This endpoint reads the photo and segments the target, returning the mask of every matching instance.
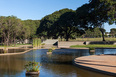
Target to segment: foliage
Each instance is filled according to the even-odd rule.
[[[24,69],[25,68],[27,72],[38,72],[39,71],[39,67],[42,65],[38,62],[29,62],[25,65]]]
[[[4,17],[6,16],[0,16],[0,36],[2,40],[2,41],[4,44],[5,45],[9,46],[14,43],[14,46],[16,46],[16,43],[17,39],[21,41],[27,39],[32,38],[36,33],[36,31],[39,26],[40,21],[38,20],[27,20],[23,21],[20,19],[14,16],[10,16]]]
[[[85,32],[84,37],[91,38],[96,38],[101,37],[101,33],[98,27],[96,28],[92,29],[94,30],[89,29]]]
[[[4,17],[6,16],[0,16],[0,40],[2,40],[3,44],[8,46],[12,44],[16,45],[16,42],[18,38],[21,42],[22,41],[26,39],[39,38],[43,37],[46,38],[60,38],[62,41],[62,38],[65,38],[67,42],[70,39],[74,39],[78,37],[76,36],[80,36],[86,32],[85,36],[98,37],[102,34],[103,40],[104,42],[105,40],[105,36],[104,34],[105,30],[103,29],[104,25],[104,23],[109,23],[109,25],[116,23],[116,1],[114,0],[89,0],[89,3],[85,4],[80,7],[76,9],[76,11],[71,9],[65,8],[67,9],[62,9],[46,16],[40,20],[22,20],[14,16],[10,16]],[[113,30],[111,30],[111,33],[114,38],[115,35],[115,31]],[[34,40],[35,44],[36,47],[37,45],[38,47],[37,42],[40,43],[39,40]],[[95,29],[93,32],[89,30],[94,29]],[[100,29],[101,33],[99,33],[99,31]],[[90,34],[92,35],[87,35]],[[99,29],[98,31],[98,27]],[[97,30],[96,28],[97,27]]]
[[[70,41],[102,41],[102,38],[76,38],[76,40],[70,39]],[[105,37],[106,41],[116,41],[116,38],[106,37],[106,39]]]
[[[41,43],[41,39],[39,38],[33,38],[33,47],[40,47]]]
[[[50,49],[48,49],[48,52],[52,52],[53,51],[50,47]]]
[[[76,19],[77,17],[76,21],[77,19],[77,24],[81,26],[83,28],[85,28],[85,30],[88,29],[92,28],[99,27],[102,34],[103,40],[104,41],[105,41],[104,37],[104,33],[103,28],[104,23],[108,23],[111,24],[115,23],[116,17],[116,6],[115,8],[116,4],[116,1],[114,0],[89,0],[89,3],[87,4],[82,5],[79,9],[78,7],[76,11],[77,16]]]
[[[76,15],[75,11],[71,10],[70,10],[60,16],[59,20],[57,21],[55,22],[57,23],[55,23],[58,28],[56,29],[57,33],[61,36],[59,37],[64,37],[66,40],[67,42],[69,39],[70,38],[76,38],[77,35],[81,33],[80,29],[79,31],[80,27],[76,25],[75,21],[75,17]],[[60,31],[60,32],[59,33],[59,31]]]
[[[0,33],[4,41],[4,44],[8,46],[9,44],[10,46],[10,42],[14,42],[14,45],[16,41],[16,37],[18,37],[21,30],[20,30],[22,25],[21,20],[14,16],[10,16],[6,17],[2,16],[0,18]]]
[[[89,50],[95,50],[95,48],[93,47],[89,47]]]
[[[49,38],[53,37],[51,38],[56,38],[61,37],[61,38],[63,37],[68,41],[69,38],[76,38],[76,34],[77,35],[81,32],[83,31],[79,31],[78,26],[76,26],[75,21],[75,16],[76,14],[74,10],[69,9],[65,8],[67,9],[62,9],[51,14],[46,16],[43,18],[42,19],[40,23],[40,27],[38,28],[37,33],[40,34],[38,35],[42,37],[43,36],[45,38]]]
[[[50,49],[49,47],[48,52],[53,52],[54,49],[55,51],[55,48],[53,47],[51,48]]]
[[[55,47],[50,48],[53,50],[55,50]]]
[[[110,48],[116,47],[116,45],[105,45],[97,44],[94,44],[90,45],[74,45],[70,47],[81,48],[79,47],[84,48],[82,47],[91,48],[95,48],[99,47],[102,48],[109,47],[107,48],[111,47]]]
[[[112,37],[116,37],[116,28],[112,28],[111,30],[110,28],[110,33]]]
[[[38,28],[40,24],[40,20],[24,20],[23,22],[24,26],[28,28],[29,29],[24,29],[27,30],[26,33],[27,36],[28,34],[30,38],[31,38],[35,37],[37,29]]]

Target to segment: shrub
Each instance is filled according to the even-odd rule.
[[[89,47],[89,50],[95,50],[95,48],[93,47]]]
[[[53,51],[50,47],[50,49],[48,49],[48,52],[52,52]]]
[[[42,65],[38,62],[29,62],[25,65],[24,69],[25,68],[27,72],[38,72],[39,71],[39,67]]]

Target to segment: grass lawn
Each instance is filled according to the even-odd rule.
[[[18,47],[22,45],[33,45],[31,44],[16,44],[16,46],[12,45],[7,47]],[[1,47],[5,47],[7,46],[1,45],[0,46]]]
[[[74,39],[70,39],[70,41],[102,41],[102,38],[75,38],[77,39],[72,40]],[[106,41],[116,41],[116,38],[105,38]]]
[[[90,45],[74,45],[70,47],[77,48],[84,48],[82,47],[87,48],[112,48],[116,47],[116,45],[105,45],[101,44],[103,45],[99,44],[94,44]]]

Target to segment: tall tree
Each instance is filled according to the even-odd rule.
[[[72,35],[75,35],[76,33],[79,33],[79,27],[78,26],[76,26],[76,24],[75,24],[75,16],[76,16],[76,13],[75,13],[76,12],[70,9],[69,11],[61,15],[58,21],[56,21],[56,23],[55,23],[58,28],[57,28],[57,30],[56,29],[57,33],[59,33],[60,36],[62,36],[63,35],[67,42],[68,41],[70,37],[71,39]],[[57,23],[57,24],[56,24]],[[60,32],[59,32],[60,31]]]
[[[55,12],[51,14],[46,16],[41,20],[40,27],[38,28],[38,32],[37,33],[41,35],[39,36],[42,36],[50,38],[50,37],[54,38],[58,38],[60,35],[61,39],[63,36],[66,40],[67,42],[68,40],[68,39],[72,37],[72,35],[73,37],[75,33],[76,34],[82,32],[82,31],[79,32],[78,26],[76,26],[75,22],[75,18],[76,14],[74,10],[68,9],[62,9],[60,10]]]
[[[101,37],[101,32],[99,28],[98,27],[93,29],[89,29],[85,32],[84,36],[86,37],[95,38]]]
[[[77,14],[77,23],[81,25],[79,26],[81,26],[87,29],[88,28],[93,27],[91,28],[98,27],[99,27],[102,34],[103,40],[104,41],[105,41],[104,34],[104,30],[102,30],[104,23],[108,23],[111,24],[115,23],[116,17],[116,13],[115,15],[116,11],[116,6],[115,8],[116,4],[116,1],[114,0],[89,0],[89,3],[87,4],[85,4],[76,10]]]
[[[23,23],[24,26],[28,28],[27,30],[28,32],[29,38],[31,38],[35,37],[37,29],[38,28],[40,24],[40,20],[24,20]]]
[[[99,26],[100,27],[103,38],[103,41],[105,41],[104,36],[104,31],[105,30],[101,29],[105,22],[106,23],[112,24],[116,22],[116,6],[115,8],[116,4],[116,1],[114,0],[90,0],[90,3],[89,4],[91,8],[90,13],[92,17],[90,17],[90,22],[95,26]],[[93,18],[96,20],[91,19]]]
[[[63,14],[69,11],[69,9],[62,9],[58,11],[56,11],[53,13],[49,15],[48,15],[41,19],[40,26],[37,31],[37,33],[41,36],[45,37],[46,38],[54,37],[58,37],[58,34],[53,32],[57,29],[56,25],[53,25],[57,22],[55,21],[59,21],[58,20],[62,14]]]
[[[0,18],[0,28],[1,34],[4,40],[4,44],[8,46],[9,44],[10,46],[10,42],[11,44],[14,40],[14,44],[16,40],[15,40],[20,28],[19,28],[21,25],[21,20],[14,16],[10,16],[6,17],[2,16]]]
[[[112,37],[116,37],[116,28],[112,28],[111,30],[110,28],[110,33]]]

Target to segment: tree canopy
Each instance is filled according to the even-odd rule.
[[[76,37],[81,35],[85,33],[86,36],[90,36],[88,34],[90,33],[97,36],[93,36],[96,37],[101,36],[99,32],[100,30],[103,38],[103,42],[104,40],[105,42],[104,35],[105,30],[103,29],[104,23],[109,23],[109,25],[113,24],[114,22],[116,25],[116,1],[114,0],[89,0],[89,3],[83,5],[75,10],[69,9],[68,8],[62,9],[58,11],[53,12],[53,13],[48,15],[44,17],[40,20],[22,20],[14,16],[10,16],[4,17],[6,16],[0,16],[0,37],[4,43],[5,45],[9,45],[13,43],[15,44],[17,39],[23,40],[26,39],[31,39],[35,37],[54,38],[65,38],[67,42],[70,38],[76,38]],[[111,29],[111,32],[114,37],[115,34],[115,29]],[[94,29],[94,32],[92,32],[91,33],[91,29]]]
[[[1,33],[0,33],[3,39],[4,43],[4,44],[8,46],[10,43],[11,42],[15,42],[16,37],[18,36],[21,30],[20,30],[22,25],[21,22],[21,20],[14,16],[10,16],[6,17],[2,16],[0,18],[0,29]]]
[[[0,35],[2,39],[2,43],[3,41],[4,45],[8,45],[6,46],[13,44],[14,42],[14,46],[16,44],[16,40],[18,39],[22,39],[23,40],[28,38],[32,38],[35,34],[36,36],[36,31],[39,26],[40,22],[39,20],[27,20],[23,21],[20,19],[14,16],[10,16],[4,17],[6,16],[0,16]]]
[[[112,37],[116,37],[116,28],[112,28],[111,30],[110,28],[110,33]]]
[[[81,32],[82,34],[82,31],[79,32],[79,27],[75,25],[77,24],[75,22],[76,12],[74,10],[70,9],[65,8],[67,9],[62,9],[51,14],[46,16],[42,19],[40,23],[40,27],[38,29],[37,33],[41,36],[47,37],[50,38],[50,37],[55,38],[62,37],[60,38],[64,37],[66,40],[67,42],[69,38],[74,37],[74,35],[76,35]]]

